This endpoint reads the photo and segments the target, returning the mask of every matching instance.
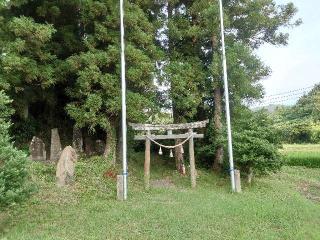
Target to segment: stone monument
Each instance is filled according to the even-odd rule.
[[[75,170],[75,164],[77,160],[77,156],[76,152],[71,146],[67,146],[62,152],[59,160],[57,164],[56,177],[58,186],[64,186],[69,184],[72,182]]]
[[[61,153],[62,148],[61,145],[59,133],[57,128],[55,128],[51,130],[51,138],[50,155],[50,161],[54,162],[58,161]]]
[[[35,135],[32,139],[32,140],[29,147],[30,155],[30,159],[34,161],[42,161],[42,162],[46,161],[46,156],[45,143],[42,141],[43,140],[37,137]]]

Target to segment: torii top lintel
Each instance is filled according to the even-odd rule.
[[[145,131],[146,130],[174,130],[187,129],[191,129],[204,128],[209,122],[209,120],[205,120],[205,121],[194,122],[190,123],[174,124],[143,124],[129,123],[129,127],[130,126],[135,130]]]

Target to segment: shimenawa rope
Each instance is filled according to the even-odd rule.
[[[156,141],[149,136],[151,135],[146,135],[147,138],[154,143],[159,146],[167,149],[173,149],[177,147],[181,146],[187,142],[190,138],[194,136],[194,133],[191,134],[187,137],[189,138],[187,138],[183,141],[180,143],[176,145],[170,146],[161,144]]]

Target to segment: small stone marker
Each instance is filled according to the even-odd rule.
[[[42,141],[43,140],[37,137],[35,135],[32,139],[32,140],[29,147],[30,155],[30,159],[34,161],[46,161],[46,156],[45,143]]]
[[[91,156],[94,152],[94,143],[92,139],[88,136],[87,135],[84,139],[84,151],[86,155]]]
[[[50,161],[56,162],[57,160],[58,162],[61,152],[62,149],[59,135],[58,130],[57,128],[51,130],[51,138],[50,155]]]
[[[235,170],[234,172],[235,178],[235,191],[236,193],[240,193],[242,191],[241,188],[241,183],[240,172],[239,170]]]
[[[72,143],[73,147],[77,153],[82,153],[83,151],[83,139],[82,132],[80,128],[74,127],[73,130],[73,139]]]
[[[105,150],[105,142],[101,140],[96,140],[95,145],[95,152],[99,155],[103,155]]]
[[[68,146],[63,150],[57,165],[56,175],[57,181],[57,185],[60,186],[64,186],[71,183],[73,179],[75,168],[75,164],[77,160],[77,156],[76,151],[70,146]]]
[[[123,201],[124,200],[123,195],[123,175],[117,175],[117,199],[121,201]]]

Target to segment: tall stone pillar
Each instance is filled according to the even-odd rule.
[[[62,148],[59,133],[57,128],[55,128],[51,130],[51,138],[50,155],[50,161],[51,161],[55,162],[59,160],[62,150]]]

